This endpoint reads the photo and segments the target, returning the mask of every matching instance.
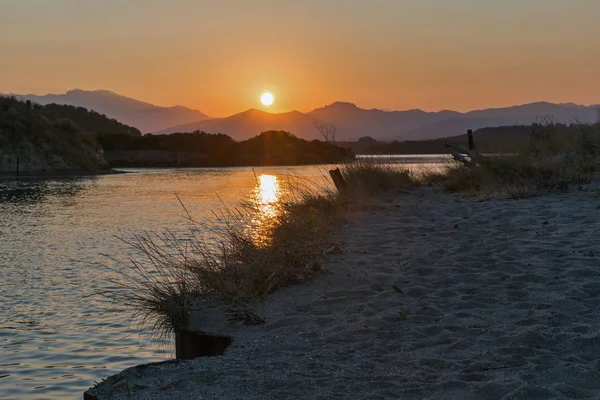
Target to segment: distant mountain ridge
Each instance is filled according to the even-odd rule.
[[[321,138],[314,125],[314,120],[305,114],[295,111],[285,113],[275,114],[253,109],[224,118],[217,118],[173,127],[156,133],[163,134],[181,132],[188,132],[201,131],[209,133],[223,133],[228,135],[237,141],[245,140],[267,131],[286,131],[292,133],[296,136],[305,139],[317,139]]]
[[[582,106],[570,103],[558,104],[540,102],[510,107],[476,110],[464,113],[448,110],[436,112],[427,112],[420,110],[396,111],[370,110],[362,109],[351,103],[337,102],[304,114],[297,111],[279,114],[274,114],[253,109],[224,118],[206,120],[173,127],[157,133],[162,134],[198,131],[227,134],[236,140],[245,140],[267,130],[284,130],[306,139],[322,139],[315,125],[323,124],[336,127],[337,140],[352,141],[361,137],[370,136],[378,140],[421,140],[460,135],[468,129],[476,129],[509,125],[528,125],[548,116],[557,122],[569,123],[574,122],[595,122],[598,117],[598,106]]]
[[[35,95],[5,94],[24,100],[28,100],[43,105],[56,103],[83,107],[111,117],[123,123],[137,128],[144,133],[154,132],[174,126],[209,119],[207,115],[197,110],[193,110],[182,106],[162,107],[127,97],[105,90],[88,91],[76,89],[62,94]]]
[[[314,125],[335,126],[338,140],[351,141],[368,135],[378,140],[390,141],[421,140],[460,135],[468,129],[476,129],[509,125],[527,125],[545,117],[551,117],[557,122],[567,123],[576,122],[595,122],[598,118],[598,105],[585,106],[572,103],[557,104],[546,102],[538,102],[516,106],[459,112],[450,110],[428,112],[417,109],[402,111],[391,111],[375,109],[363,109],[350,102],[336,102],[306,113],[295,111],[276,114],[254,109],[249,110],[223,118],[211,118],[199,111],[180,106],[160,107],[103,90],[95,91],[71,90],[65,94],[40,96],[32,95],[13,95],[19,98],[33,101],[42,104],[54,103],[75,105],[91,109],[139,129],[144,133],[169,134],[167,133],[201,131],[209,133],[223,133],[238,141],[245,140],[266,131],[283,130],[305,139],[323,139]]]

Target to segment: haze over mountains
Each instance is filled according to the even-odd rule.
[[[468,129],[513,125],[528,125],[550,115],[557,122],[571,123],[576,121],[593,122],[597,117],[597,106],[580,106],[572,104],[555,104],[543,102],[504,108],[480,110],[463,113],[453,111],[425,112],[420,110],[398,111],[367,110],[359,108],[353,104],[337,102],[304,114],[296,111],[282,114],[272,114],[254,109],[225,118],[211,119],[173,127],[158,133],[190,132],[194,131],[217,132],[228,134],[236,140],[243,140],[267,130],[284,130],[306,139],[322,139],[314,123],[335,126],[337,131],[337,140],[352,141],[364,136],[370,136],[379,140],[421,140],[460,135]]]
[[[14,95],[18,97],[43,104],[53,103],[77,105],[91,109],[135,127],[146,133],[150,132],[160,134],[200,131],[226,134],[237,140],[244,140],[270,130],[284,130],[304,139],[322,139],[314,124],[324,124],[334,126],[337,131],[337,140],[355,140],[366,135],[379,140],[418,140],[460,135],[468,129],[512,125],[528,125],[544,117],[552,117],[555,121],[564,123],[597,121],[599,105],[583,106],[570,103],[560,104],[540,102],[510,107],[479,110],[463,113],[452,111],[427,112],[419,110],[398,111],[368,110],[362,109],[351,103],[337,102],[306,113],[295,111],[277,114],[252,109],[224,118],[210,118],[200,111],[180,106],[170,107],[160,107],[105,91],[93,91],[73,90],[61,95]]]
[[[204,113],[181,106],[167,107],[161,107],[116,94],[112,92],[103,90],[93,91],[87,91],[76,89],[63,94],[51,94],[40,96],[31,94],[25,95],[7,94],[25,100],[29,100],[44,105],[53,103],[60,104],[65,104],[84,107],[106,115],[123,123],[137,128],[144,133],[158,131],[184,123],[197,122],[209,118]]]

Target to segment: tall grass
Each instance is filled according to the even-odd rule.
[[[227,211],[218,218],[216,224],[211,227],[212,244],[208,245],[200,239],[191,241],[190,255],[185,266],[194,276],[200,291],[234,308],[244,307],[248,303],[261,300],[278,288],[311,279],[318,270],[318,264],[329,241],[331,231],[335,225],[335,214],[327,212],[327,208],[316,208],[307,203],[281,201],[275,205],[275,210],[265,219],[254,205],[247,204],[234,211]],[[314,202],[328,203],[315,195]]]
[[[193,285],[192,277],[188,270],[184,268],[182,262],[185,258],[185,253],[181,253],[182,243],[177,236],[167,231],[163,234],[147,233],[135,236],[134,241],[124,241],[139,255],[131,256],[129,260],[118,260],[110,257],[115,263],[115,267],[106,266],[112,273],[107,280],[112,287],[101,294],[117,304],[128,308],[133,312],[132,319],[142,328],[148,328],[147,333],[152,338],[164,339],[173,331],[184,329],[188,324],[188,313],[191,303],[197,294]]]
[[[118,276],[110,281],[114,289],[103,294],[112,300],[131,309],[138,323],[148,328],[151,335],[164,336],[171,332],[186,329],[190,310],[207,303],[223,306],[234,317],[250,320],[256,317],[252,311],[254,305],[278,288],[312,279],[321,268],[320,264],[326,248],[331,242],[339,211],[331,194],[317,194],[308,190],[302,192],[297,190],[293,194],[269,206],[268,213],[260,204],[248,202],[235,209],[223,209],[209,222],[198,222],[187,213],[188,230],[184,237],[168,232],[160,234],[150,232],[136,237],[134,241],[128,243],[138,255],[119,262],[117,268],[111,268]]]
[[[334,190],[331,183],[313,182],[297,177],[289,181],[287,194],[272,204],[248,201],[234,209],[225,208],[209,222],[197,221],[185,208],[189,228],[185,237],[168,232],[161,234],[147,233],[128,243],[139,255],[119,264],[118,277],[112,281],[116,289],[106,293],[111,299],[131,308],[140,323],[148,327],[150,331],[163,336],[173,331],[187,329],[190,310],[207,303],[221,305],[233,316],[250,321],[254,320],[253,306],[275,290],[290,285],[309,281],[320,271],[324,252],[333,242],[340,218],[346,211],[364,207],[365,199],[374,198],[395,189],[411,187],[417,184],[411,173],[401,166],[377,163],[370,160],[362,160],[341,166],[341,172],[347,184],[346,189],[340,193]]]
[[[400,164],[392,164],[390,160],[365,158],[367,159],[359,159],[353,162],[345,164],[339,169],[347,185],[348,195],[352,197],[369,196],[375,196],[398,189],[408,188],[416,186],[418,182],[412,172]]]

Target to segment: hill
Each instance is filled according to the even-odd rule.
[[[557,123],[588,122],[596,121],[597,115],[597,106],[581,106],[570,104],[534,103],[520,106],[472,111],[465,113],[453,111],[426,112],[419,110],[398,111],[368,110],[362,109],[353,104],[338,102],[304,114],[296,111],[282,114],[273,114],[252,109],[229,117],[200,121],[190,124],[177,126],[158,132],[159,134],[199,131],[228,134],[237,140],[244,140],[266,130],[284,130],[306,139],[322,139],[314,124],[335,127],[337,140],[353,141],[365,136],[369,136],[382,141],[424,140],[459,135],[469,129],[475,130],[486,127],[521,125],[529,125],[544,117],[550,117]]]
[[[375,137],[392,137],[391,132],[416,128],[431,121],[439,121],[459,113],[449,111],[437,113],[429,113],[418,110],[404,111],[363,110],[353,104],[338,102],[305,114],[296,111],[285,113],[275,114],[253,109],[225,118],[207,120],[174,127],[157,133],[161,134],[197,131],[225,133],[237,140],[244,140],[261,132],[272,130],[282,130],[291,132],[300,137],[311,140],[316,139],[324,139],[315,125],[324,125],[336,128],[336,134],[338,138],[351,139],[363,136],[366,132]]]
[[[459,135],[469,129],[477,129],[489,127],[500,127],[522,125],[530,125],[542,119],[550,119],[557,123],[568,124],[581,122],[586,123],[595,122],[598,118],[598,105],[588,106],[582,106],[574,104],[556,104],[545,102],[539,102],[504,108],[496,108],[471,111],[440,122],[425,125],[404,134],[404,140],[416,140],[433,139],[445,136]]]
[[[237,141],[245,140],[267,131],[283,131],[298,132],[297,136],[301,137],[308,140],[321,138],[319,133],[314,126],[314,120],[309,116],[296,111],[278,114],[274,114],[254,109],[251,109],[244,112],[236,114],[226,118],[217,118],[174,127],[157,133],[164,134],[180,132],[191,132],[198,131],[214,133],[222,133],[226,134]]]
[[[81,107],[68,105],[61,105],[52,103],[44,106],[36,104],[32,106],[48,119],[52,121],[63,119],[68,119],[77,125],[80,129],[86,133],[97,134],[124,134],[134,136],[141,136],[141,132],[136,128],[123,124],[116,120],[108,117],[95,111]]]
[[[93,135],[86,134],[76,125],[68,119],[49,120],[41,111],[41,107],[35,107],[29,102],[23,102],[16,99],[0,96],[0,173],[14,173],[18,169],[25,172],[44,173],[50,173],[60,171],[85,171],[92,172],[107,166],[105,162]]]
[[[462,115],[454,111],[427,112],[420,110],[394,111],[385,111],[376,109],[368,110],[362,109],[353,104],[339,102],[314,110],[309,114],[313,119],[337,127],[338,138],[346,138],[357,139],[362,136],[368,135],[384,140],[398,139],[405,140],[403,133],[429,124],[441,122]]]
[[[203,120],[209,117],[199,111],[180,106],[168,107],[160,107],[155,105],[119,95],[112,92],[103,90],[93,91],[86,91],[76,89],[63,94],[50,94],[41,96],[29,94],[25,95],[13,94],[9,95],[24,100],[28,100],[43,105],[55,103],[83,107],[108,116],[128,125],[135,127],[144,133],[159,131],[174,126]]]
[[[378,141],[371,137],[364,137],[356,141],[336,143],[342,147],[346,148],[357,154],[449,154],[445,144],[451,144],[466,147],[468,143],[467,133],[456,136],[426,140],[410,141],[398,141],[386,142]],[[512,153],[520,151],[529,144],[532,133],[542,125],[516,125],[514,126],[503,126],[478,129],[473,134],[475,144],[478,151],[484,153]],[[556,127],[566,131],[570,128],[574,133],[579,128],[576,126],[556,125]]]

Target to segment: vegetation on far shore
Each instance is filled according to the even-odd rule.
[[[570,186],[589,183],[600,169],[600,125],[575,124],[568,126],[545,121],[531,126],[528,141],[523,143],[516,152],[509,154],[479,154],[471,160],[475,163],[470,169],[454,161],[443,173],[433,173],[426,177],[427,181],[442,183],[447,190],[476,195],[483,199],[497,197],[523,198],[550,191],[566,189]]]
[[[336,142],[340,146],[351,150],[356,154],[378,155],[395,154],[447,154],[446,144],[460,145],[464,146],[468,141],[466,133],[460,135],[435,139],[423,140],[392,141],[388,142],[379,141],[369,136],[363,137],[356,141],[346,141]],[[532,129],[531,125],[519,125],[515,126],[502,126],[477,129],[473,134],[476,139],[477,149],[482,153],[512,153],[517,152],[528,143]]]
[[[247,140],[239,142],[224,134],[210,134],[202,132],[184,133],[177,133],[166,135],[153,135],[149,134],[139,137],[123,134],[101,135],[97,138],[104,149],[108,160],[114,167],[201,167],[287,165],[335,163],[342,162],[352,157],[352,152],[329,142],[314,140],[310,141],[298,138],[290,133],[282,131],[267,131]]]
[[[44,107],[36,105],[30,102],[23,102],[13,98],[0,96],[0,172],[9,172],[17,170],[18,164],[20,171],[30,171],[49,172],[59,170],[95,171],[106,166],[94,137],[86,134],[75,124],[71,120],[62,118],[50,119],[44,113]]]

